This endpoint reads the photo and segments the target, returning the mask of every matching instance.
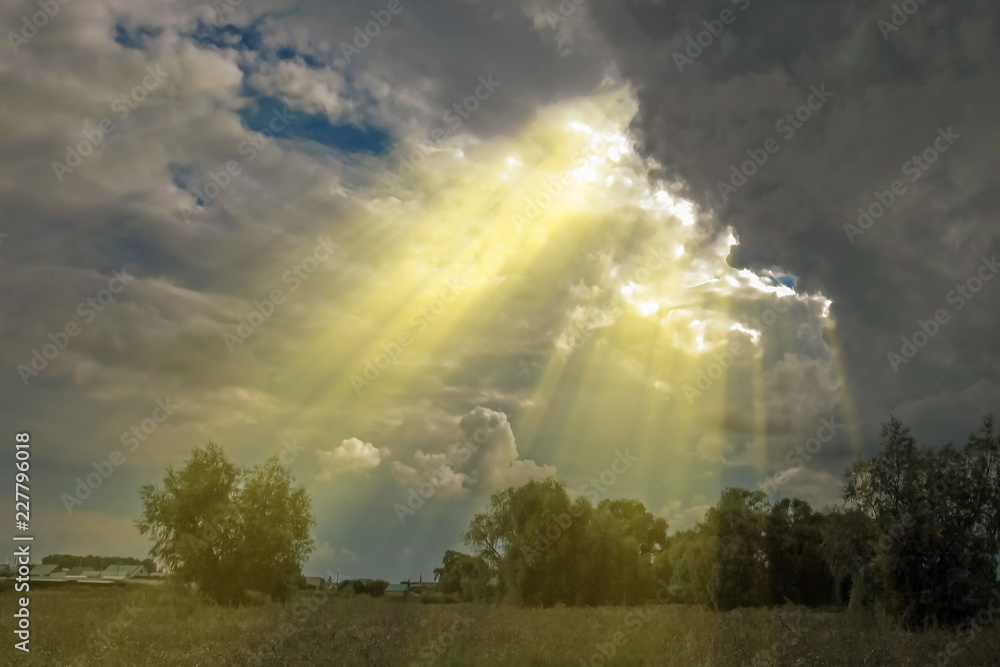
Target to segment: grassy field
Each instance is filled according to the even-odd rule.
[[[1,665],[60,666],[64,665],[216,667],[222,665],[381,665],[392,667],[416,665],[594,665],[671,665],[684,666],[749,664],[776,645],[781,653],[776,662],[761,660],[760,664],[797,665],[941,665],[949,642],[962,649],[947,665],[1000,665],[1000,634],[994,625],[968,641],[941,629],[910,635],[871,615],[853,616],[788,607],[775,610],[756,609],[717,613],[686,606],[527,609],[477,604],[428,605],[416,601],[332,596],[324,601],[304,594],[286,606],[269,603],[232,608],[216,607],[165,587],[73,588],[31,591],[31,653],[13,650],[15,595],[10,589],[0,594],[0,612],[4,641],[0,654]]]

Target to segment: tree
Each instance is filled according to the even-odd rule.
[[[592,520],[599,523],[601,535],[606,545],[603,558],[594,561],[603,564],[607,593],[604,597],[606,601],[637,605],[649,598],[650,591],[655,590],[656,576],[654,565],[656,557],[663,549],[666,543],[667,522],[663,519],[654,517],[639,500],[605,499],[599,503]]]
[[[651,515],[640,502],[632,500],[603,500],[596,509],[582,496],[571,502],[563,483],[550,478],[497,492],[491,497],[488,511],[474,515],[464,539],[485,566],[487,575],[475,575],[502,599],[522,605],[587,604],[638,604],[650,597],[655,585],[658,559],[666,544],[666,521]],[[442,576],[449,577],[462,561],[455,555],[449,558],[447,554]]]
[[[787,600],[797,604],[815,605],[826,604],[833,600],[834,588],[834,578],[823,552],[823,515],[813,511],[809,504],[802,500],[785,498],[772,507],[766,521],[765,540],[770,588],[768,602],[777,604]]]
[[[311,514],[311,502],[303,487],[295,485],[290,473],[275,456],[258,466],[244,470],[231,463],[217,444],[209,442],[206,447],[196,449],[180,471],[169,467],[162,486],[144,485],[140,492],[144,516],[137,524],[140,532],[153,540],[150,555],[169,569],[184,583],[196,584],[198,589],[217,602],[230,604],[243,601],[247,589],[266,593],[276,600],[284,601],[292,594],[302,566],[314,544],[308,530],[315,522]]]
[[[857,611],[871,600],[872,587],[866,584],[866,578],[871,578],[871,567],[874,561],[877,530],[874,520],[866,513],[858,509],[849,509],[842,508],[833,511],[825,515],[822,528],[823,540],[822,549],[824,556],[837,584],[836,590],[839,603],[848,602],[848,611]]]
[[[438,583],[438,590],[445,595],[453,594],[457,595],[464,601],[480,601],[490,599],[492,590],[489,585],[490,574],[488,565],[483,558],[449,550],[444,555],[442,567],[434,569],[434,576]]]
[[[769,503],[763,491],[753,491],[737,488],[729,488],[724,490],[718,504],[707,512],[705,518],[706,530],[715,537],[715,552],[713,565],[717,573],[710,579],[713,586],[711,603],[718,609],[726,610],[741,606],[750,606],[762,604],[767,600],[768,576],[767,559],[765,544],[766,519],[769,509]]]
[[[1000,446],[991,416],[987,416],[979,432],[971,434],[965,448],[959,449],[949,443],[937,451],[917,446],[908,429],[894,416],[882,427],[882,450],[876,456],[856,461],[850,470],[844,498],[872,519],[878,532],[872,569],[887,609],[909,626],[918,627],[930,621],[952,626],[959,624],[986,604],[991,587],[996,583],[996,559],[1000,544]]]

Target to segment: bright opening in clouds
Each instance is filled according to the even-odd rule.
[[[356,576],[428,576],[495,491],[556,476],[575,492],[626,455],[640,462],[618,478],[608,497],[638,499],[675,532],[695,526],[728,486],[761,489],[823,507],[842,501],[844,473],[854,456],[871,452],[879,423],[895,412],[931,439],[959,439],[1000,397],[993,291],[985,275],[997,249],[995,88],[997,63],[994,11],[978,2],[923,63],[917,21],[888,38],[849,22],[875,9],[824,2],[811,18],[789,4],[733,10],[738,21],[700,55],[676,58],[712,11],[682,4],[590,1],[562,14],[555,3],[404,2],[377,31],[364,28],[386,3],[73,2],[26,37],[21,19],[39,10],[32,2],[7,3],[0,17],[11,33],[0,57],[0,190],[5,212],[0,235],[3,422],[10,432],[31,431],[37,553],[146,553],[149,544],[130,524],[143,510],[138,492],[211,440],[244,467],[278,456],[313,499],[316,545],[305,569]],[[844,425],[807,458],[792,458],[828,418]],[[815,37],[780,28],[802,18]],[[106,462],[113,466],[96,487],[86,480]]]

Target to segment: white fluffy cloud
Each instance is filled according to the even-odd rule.
[[[392,461],[392,475],[397,484],[406,488],[429,482],[436,486],[436,497],[445,498],[467,495],[473,489],[484,494],[556,475],[556,468],[520,458],[512,429],[504,413],[479,406],[465,415],[460,424],[463,434],[460,440],[448,446],[443,452],[428,454],[418,450],[414,456],[413,465],[407,465],[397,461]]]
[[[801,499],[807,501],[815,510],[821,510],[829,505],[839,504],[842,499],[844,481],[830,473],[823,471],[810,469],[803,466],[799,466],[781,471],[769,477],[762,483],[761,488],[767,491],[776,488],[778,496]]]
[[[728,442],[725,437],[716,433],[711,433],[703,436],[697,443],[695,449],[699,458],[705,461],[724,462],[728,456],[732,454],[734,449],[733,445]]]
[[[387,457],[391,452],[386,448],[376,448],[373,444],[363,442],[357,438],[350,438],[342,441],[340,445],[331,451],[317,451],[317,455],[321,469],[317,476],[317,480],[322,481],[330,480],[334,475],[349,472],[359,473],[376,468],[380,463],[383,457]]]
[[[712,506],[707,497],[696,493],[692,498],[689,505],[685,505],[679,500],[672,500],[657,513],[667,521],[668,529],[671,533],[690,529],[703,520],[706,513]]]

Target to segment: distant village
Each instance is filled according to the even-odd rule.
[[[158,571],[151,561],[136,562],[132,559],[101,558],[91,556],[75,558],[79,565],[67,565],[66,562],[74,562],[74,557],[58,556],[59,563],[29,564],[28,582],[33,586],[44,587],[72,584],[79,585],[160,585],[169,580],[169,573]],[[418,596],[433,591],[436,586],[435,582],[424,582],[421,574],[416,581],[409,580],[395,583],[374,579],[347,579],[335,582],[332,577],[300,576],[299,587],[303,589],[348,592],[377,596],[398,597]],[[14,567],[9,564],[0,564],[0,591],[12,586],[18,575]],[[101,567],[93,567],[94,561],[101,562]]]

